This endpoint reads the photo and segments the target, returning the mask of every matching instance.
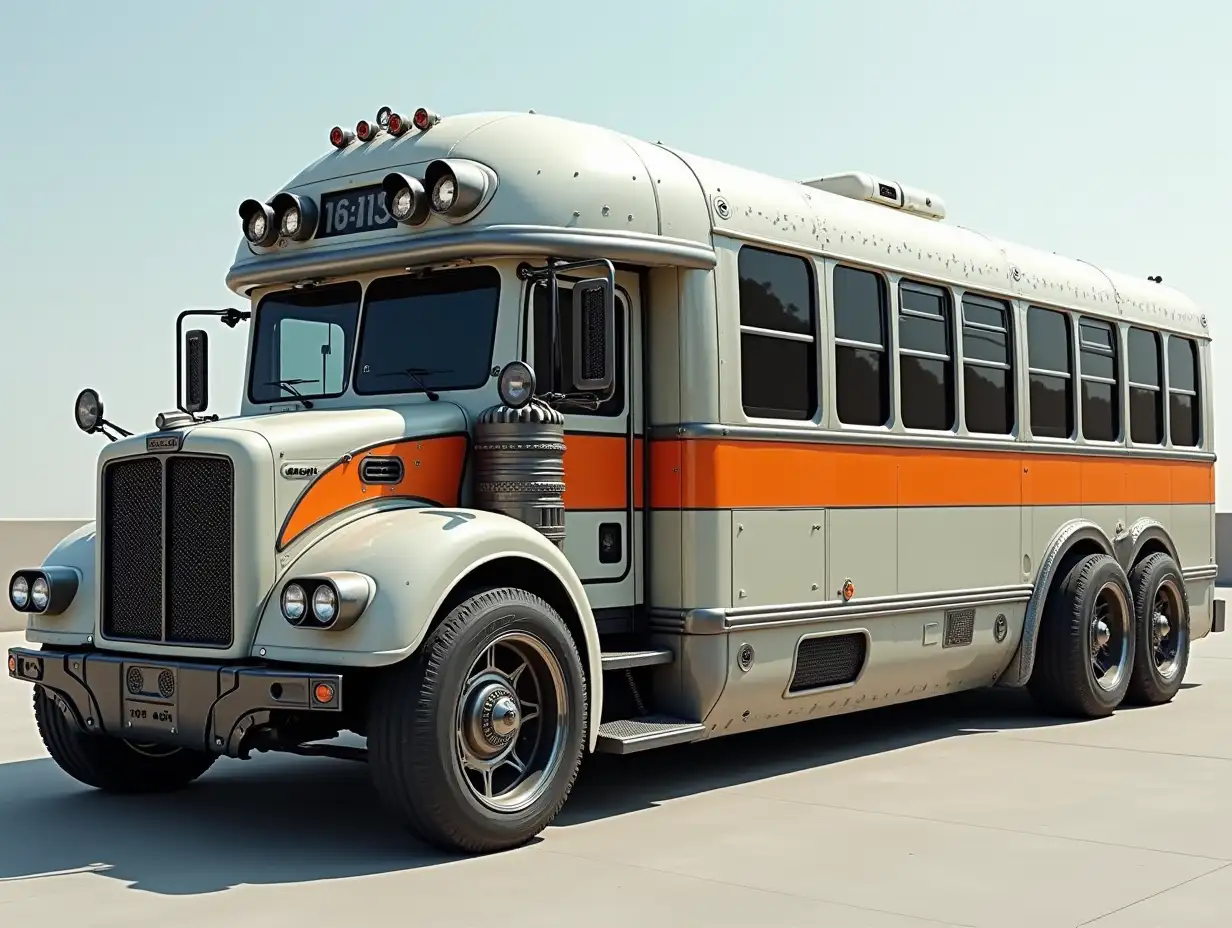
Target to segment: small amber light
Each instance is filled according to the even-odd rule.
[[[314,696],[318,703],[326,704],[332,701],[335,694],[334,687],[327,683],[320,683],[315,687]]]
[[[842,596],[845,601],[849,601],[855,595],[855,588],[853,583],[849,580],[847,580],[842,589]]]
[[[17,670],[17,662],[16,657],[10,654],[8,658],[8,666],[10,674],[16,674]]]

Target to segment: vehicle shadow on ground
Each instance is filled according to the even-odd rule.
[[[0,883],[86,869],[131,884],[134,889],[172,895],[211,893],[239,885],[284,884],[387,873],[432,866],[460,859],[427,849],[389,820],[369,782],[365,766],[355,762],[262,755],[249,762],[221,761],[195,785],[177,794],[144,797],[108,796],[69,780],[47,757],[0,766]],[[626,757],[588,756],[572,795],[555,825],[563,828],[652,807],[660,802],[961,735],[1062,724],[1036,715],[1024,692],[995,690],[941,697],[903,706],[873,710]]]

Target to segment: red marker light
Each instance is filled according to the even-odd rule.
[[[356,127],[355,135],[363,142],[369,141],[374,134],[372,124],[365,120],[360,120]]]
[[[331,131],[330,136],[330,142],[336,148],[340,149],[346,147],[355,136],[349,131],[339,126],[335,126]]]
[[[389,116],[387,128],[390,134],[396,137],[401,136],[407,130],[407,125],[400,115],[394,113]]]
[[[414,112],[413,120],[415,127],[422,132],[437,124],[440,120],[440,116],[425,108],[421,107]]]

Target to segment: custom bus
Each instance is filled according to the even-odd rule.
[[[27,646],[8,650],[9,676],[32,685],[37,723],[50,756],[77,781],[108,792],[171,790],[190,784],[220,758],[279,751],[363,760],[389,813],[430,844],[473,854],[522,845],[553,821],[589,752],[632,753],[994,685],[1027,688],[1044,711],[1073,718],[1105,717],[1123,703],[1165,704],[1179,692],[1193,642],[1226,625],[1215,594],[1213,405],[1209,317],[1158,277],[1128,276],[954,226],[937,195],[857,171],[804,181],[778,179],[600,128],[534,113],[440,114],[383,107],[374,118],[331,130],[329,149],[270,197],[240,204],[241,243],[225,281],[241,302],[208,314],[248,335],[242,404],[236,416],[208,414],[208,331],[177,320],[177,406],[136,435],[107,420],[97,392],[83,390],[74,407],[79,428],[111,439],[97,458],[95,519],[10,580],[10,602],[27,617]]]

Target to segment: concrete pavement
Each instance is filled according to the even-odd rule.
[[[565,812],[540,840],[514,853],[454,861],[426,851],[384,821],[361,764],[263,755],[250,762],[222,761],[193,788],[172,797],[106,797],[72,782],[48,760],[33,725],[29,687],[0,678],[0,925],[75,926],[183,925],[290,926],[357,921],[440,926],[671,925],[880,928],[933,925],[1134,928],[1226,925],[1232,881],[1232,633],[1195,643],[1186,689],[1167,707],[1122,710],[1109,720],[1061,724],[1037,716],[1019,692],[968,694],[626,758],[590,757]],[[19,642],[18,634],[0,634],[0,647]]]

